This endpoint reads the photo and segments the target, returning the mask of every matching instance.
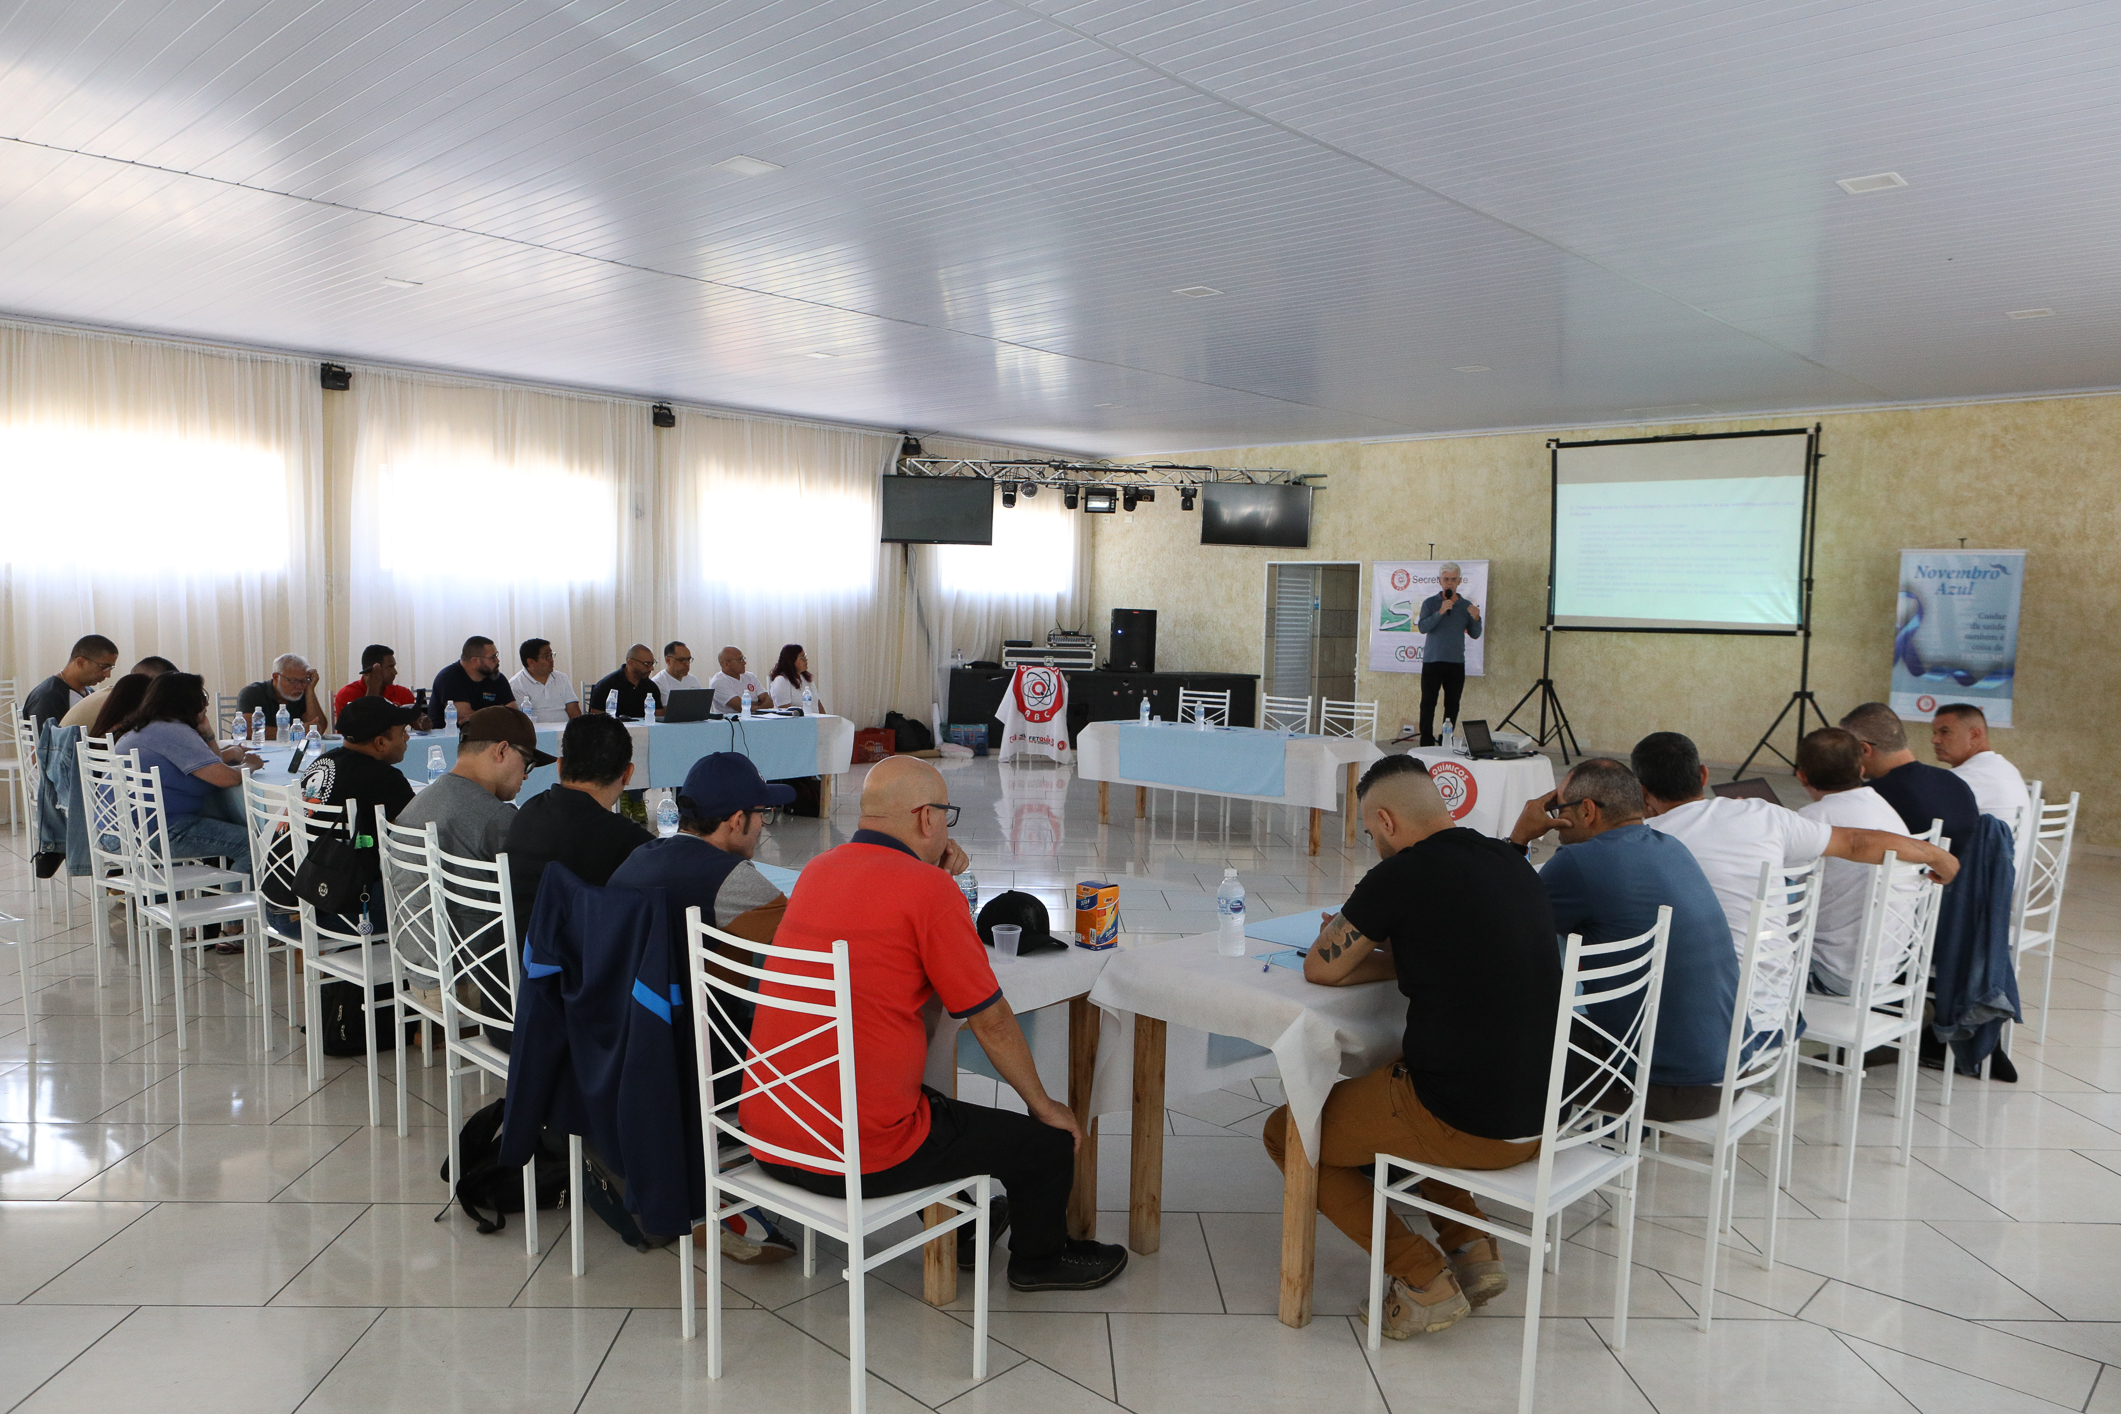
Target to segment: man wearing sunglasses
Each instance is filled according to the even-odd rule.
[[[990,1173],[1007,1189],[1013,1230],[1007,1278],[1016,1291],[1087,1290],[1110,1283],[1127,1265],[1124,1247],[1067,1237],[1066,1209],[1081,1132],[1071,1110],[1047,1095],[953,876],[966,868],[967,856],[948,834],[958,815],[939,771],[919,758],[898,755],[873,767],[862,790],[860,827],[850,841],[805,866],[774,939],[777,946],[827,953],[838,938],[850,944],[863,1195],[883,1196],[954,1179]],[[965,1022],[996,1069],[1024,1101],[1027,1114],[968,1104],[922,1087],[928,1040],[922,1012],[931,999]],[[800,1040],[812,1019],[762,1004],[752,1028],[751,1043],[791,1075],[817,1065],[797,1083],[817,1105],[819,1131],[833,1140],[840,1085],[829,1036]],[[816,1137],[802,1130],[772,1098],[753,1095],[739,1109],[745,1130],[768,1143],[815,1153]],[[840,1178],[794,1165],[760,1160],[774,1176],[829,1197],[844,1193]],[[775,958],[768,970],[819,976],[823,970]],[[768,979],[760,994],[800,1000],[808,995]]]

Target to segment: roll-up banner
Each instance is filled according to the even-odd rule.
[[[1940,706],[1963,701],[1980,707],[1991,726],[2011,727],[2018,625],[2025,560],[2024,550],[1902,550],[1889,703],[1903,720],[1929,721]]]
[[[1438,574],[1445,564],[1456,563],[1463,577],[1457,592],[1481,610],[1485,636],[1489,562],[1480,558],[1454,561],[1435,560],[1373,563],[1368,665],[1372,671],[1420,673],[1425,635],[1419,630],[1418,619],[1424,600],[1439,593]],[[1468,637],[1465,646],[1465,669],[1468,677],[1484,676],[1484,641]]]

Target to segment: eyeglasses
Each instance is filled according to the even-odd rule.
[[[957,824],[961,811],[961,807],[954,805],[938,803],[930,803],[914,807],[914,813],[918,814],[922,810],[939,810],[944,812],[944,821],[946,828],[953,827]]]

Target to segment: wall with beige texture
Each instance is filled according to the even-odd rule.
[[[1262,672],[1267,562],[1361,560],[1367,618],[1371,561],[1440,557],[1491,560],[1486,677],[1468,681],[1462,715],[1499,721],[1538,676],[1548,547],[1549,464],[1546,441],[1823,425],[1811,685],[1831,714],[1886,695],[1900,549],[1929,547],[2024,548],[2029,556],[2018,650],[2017,727],[1994,732],[1995,746],[2054,796],[2084,793],[2080,838],[2099,847],[2121,846],[2121,755],[2109,744],[2121,695],[2121,574],[2113,548],[2121,542],[2121,397],[2103,396],[1560,433],[1506,434],[1431,440],[1243,448],[1189,455],[1187,460],[1327,473],[1306,551],[1199,546],[1199,517],[1170,500],[1097,520],[1091,606],[1101,636],[1113,607],[1159,609],[1159,668]],[[1571,632],[1555,636],[1554,677],[1583,746],[1622,753],[1648,730],[1673,729],[1694,737],[1709,760],[1736,763],[1748,752],[1798,683],[1796,639]],[[1362,668],[1357,695],[1377,699],[1386,730],[1418,715],[1419,677]],[[1910,725],[1918,756],[1929,761],[1926,728]],[[1777,743],[1794,752],[1787,725]]]

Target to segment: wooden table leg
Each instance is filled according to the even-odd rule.
[[[1317,1208],[1317,1171],[1304,1148],[1293,1121],[1288,1126],[1284,1162],[1284,1203],[1282,1229],[1279,1319],[1286,1325],[1299,1328],[1309,1325],[1312,1316]]]
[[[1098,784],[1098,814],[1100,823],[1109,823],[1109,782],[1101,781]]]
[[[1357,841],[1358,818],[1357,801],[1358,763],[1350,762],[1345,766],[1345,799],[1343,808],[1344,820],[1344,846],[1353,847]]]
[[[1067,1217],[1069,1236],[1078,1239],[1094,1238],[1097,1212],[1098,1156],[1097,1118],[1091,1111],[1091,1091],[1101,1023],[1101,1012],[1085,995],[1069,999],[1070,1058],[1069,1063],[1068,1102],[1085,1136],[1076,1156]]]
[[[1163,1020],[1139,1015],[1135,1017],[1130,1168],[1129,1247],[1138,1254],[1149,1255],[1160,1249],[1160,1232],[1165,1113],[1166,1024]]]
[[[1309,828],[1308,835],[1309,855],[1316,857],[1319,853],[1322,840],[1322,820],[1323,810],[1315,807],[1309,810]]]
[[[940,1307],[955,1302],[958,1282],[957,1242],[961,1229],[953,1229],[923,1247],[923,1297],[929,1304]],[[922,1209],[923,1227],[933,1227],[952,1216],[955,1210],[939,1204]],[[956,1092],[956,1068],[953,1060],[949,1082],[949,1093],[954,1099]]]
[[[1137,786],[1135,790],[1135,805],[1134,818],[1138,820],[1145,818],[1147,803],[1147,787]]]
[[[820,801],[820,816],[829,820],[833,809],[837,776],[829,774],[821,776]]]

